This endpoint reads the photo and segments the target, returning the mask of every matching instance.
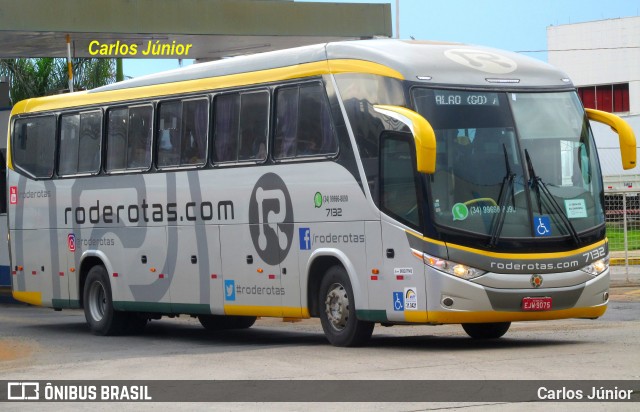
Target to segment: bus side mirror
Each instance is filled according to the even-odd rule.
[[[587,116],[590,120],[610,126],[613,131],[618,134],[622,161],[622,165],[625,170],[634,168],[636,165],[636,141],[633,129],[629,125],[626,121],[617,116],[610,113],[593,109],[585,109]]]
[[[407,126],[411,131],[414,137],[416,149],[416,160],[418,172],[429,174],[434,174],[436,166],[436,142],[435,133],[431,125],[425,118],[415,111],[400,106],[382,105],[375,105],[374,108],[377,112],[398,120]]]

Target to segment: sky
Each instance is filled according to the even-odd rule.
[[[550,26],[560,25],[615,18],[640,16],[640,1],[635,0],[442,0],[399,0],[400,20],[400,37],[422,40],[441,40],[488,46],[518,52],[546,61],[547,57],[546,29]],[[124,63],[124,72],[126,76],[136,77],[179,67],[177,60],[160,60],[126,59]],[[391,5],[393,30],[396,34],[396,0],[307,0],[328,3],[387,3]],[[192,60],[184,60],[183,65],[191,64]]]

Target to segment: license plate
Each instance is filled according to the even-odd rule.
[[[552,309],[552,297],[525,297],[522,301],[522,311],[546,311]]]

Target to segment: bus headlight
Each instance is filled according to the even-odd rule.
[[[425,253],[423,255],[423,260],[425,264],[436,269],[455,276],[461,278],[469,280],[480,276],[486,273],[485,271],[462,264],[431,256]]]
[[[586,266],[581,269],[583,271],[594,277],[600,274],[609,268],[609,259],[607,256],[606,258],[597,260]]]

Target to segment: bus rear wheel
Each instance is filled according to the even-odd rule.
[[[366,343],[372,335],[375,323],[358,320],[356,316],[353,290],[347,273],[342,266],[334,266],[328,269],[320,284],[319,293],[319,315],[325,335],[331,344],[342,347],[360,346]]]
[[[125,332],[129,326],[127,313],[115,311],[113,307],[111,288],[106,269],[100,265],[90,268],[85,282],[83,294],[84,310],[86,320],[92,333],[96,335],[116,335]]]
[[[204,328],[210,331],[214,331],[236,329],[246,329],[251,327],[255,322],[257,318],[254,316],[230,316],[218,315],[199,315],[198,319]]]
[[[511,323],[509,322],[504,322],[500,323],[472,323],[462,324],[464,331],[471,337],[475,339],[496,339],[501,337],[507,332],[510,327]]]

